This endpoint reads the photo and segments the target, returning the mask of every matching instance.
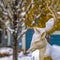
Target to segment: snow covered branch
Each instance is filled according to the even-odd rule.
[[[9,20],[5,22],[5,21],[0,18],[0,21],[5,25],[3,26],[7,28],[7,30],[9,30],[12,34],[14,31],[14,30],[10,28],[9,23],[10,25]]]
[[[27,28],[21,32],[19,36],[18,35],[17,40],[23,36],[27,31],[29,28],[30,27]]]
[[[2,19],[1,17],[0,19],[0,23],[1,21],[4,25],[5,23]]]
[[[4,3],[0,1],[0,6],[2,9],[2,13],[7,16],[8,16],[9,19],[12,20],[12,15],[10,11],[9,12],[10,8],[5,8],[4,4],[2,4]]]
[[[10,28],[9,24],[10,25],[9,19],[8,21],[6,21],[5,25],[8,30],[12,33],[14,32],[14,30]]]

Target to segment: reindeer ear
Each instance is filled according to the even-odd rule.
[[[36,28],[34,28],[35,33],[40,33],[40,31]]]
[[[35,30],[39,33],[41,32],[37,29]]]
[[[46,32],[43,32],[41,36],[43,38],[45,38],[46,34]]]

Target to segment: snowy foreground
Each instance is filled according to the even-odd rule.
[[[18,57],[18,60],[33,60],[32,57],[26,57],[28,56],[25,57],[21,58],[23,57]],[[11,55],[10,57],[9,55],[9,57],[0,58],[0,60],[13,60]]]
[[[12,55],[10,56],[0,57],[0,60],[13,60],[13,55],[12,57],[13,51],[13,49],[12,48],[8,48],[4,47],[5,48],[0,48],[0,54],[5,54],[3,53],[10,54]],[[27,56],[24,55],[23,52],[19,52],[21,53],[18,53],[18,60],[33,60],[32,55],[33,54],[30,54]]]
[[[19,53],[18,56],[18,60],[39,60],[39,51],[37,50],[35,51],[32,53],[31,53],[27,56],[23,55],[23,52]],[[51,56],[53,59],[54,60],[60,60],[60,46],[54,45],[53,44],[51,51],[52,52]],[[12,54],[13,50],[10,48],[0,48],[0,53],[7,53]],[[0,60],[14,60],[12,59],[13,57],[12,56],[6,57],[8,56],[4,57],[0,57]]]

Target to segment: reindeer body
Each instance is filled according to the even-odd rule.
[[[37,37],[36,36],[34,41],[32,41],[31,46],[28,51],[28,52],[33,51],[35,51],[37,48],[39,51],[39,60],[44,60],[42,59],[48,55],[49,57],[50,55],[50,51],[49,51],[50,49],[47,50],[47,48],[49,44],[46,39],[45,36],[46,36],[46,32],[42,32],[41,35],[40,33]],[[48,50],[49,52],[47,54],[45,54]]]

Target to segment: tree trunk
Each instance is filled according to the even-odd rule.
[[[13,24],[14,32],[13,33],[14,39],[13,43],[14,41],[13,52],[13,60],[18,60],[18,58],[17,47],[18,43],[17,38],[17,22],[16,21],[18,20],[17,15],[17,9],[15,8],[17,6],[17,0],[15,0],[15,3],[13,7],[15,7],[13,9],[14,11],[13,17],[14,19]]]
[[[17,35],[14,31],[13,36],[14,34],[14,41],[13,52],[13,60],[18,60],[17,56],[18,58],[17,49]]]

